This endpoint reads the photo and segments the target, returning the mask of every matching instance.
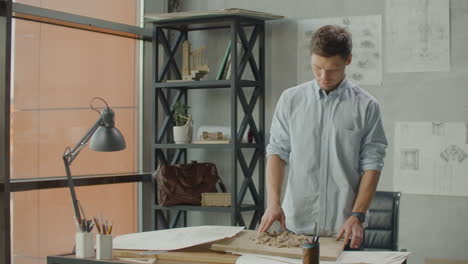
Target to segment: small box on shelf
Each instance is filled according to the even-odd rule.
[[[204,206],[229,207],[231,206],[231,193],[202,193],[202,198],[201,205]]]

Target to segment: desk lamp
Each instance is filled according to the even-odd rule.
[[[74,183],[71,175],[70,166],[73,161],[83,148],[87,145],[88,141],[90,142],[89,146],[91,150],[109,152],[122,150],[126,148],[126,144],[122,135],[118,129],[114,127],[114,112],[107,104],[104,99],[95,96],[90,103],[90,107],[100,114],[96,122],[78,143],[74,148],[67,147],[63,155],[63,159],[67,176],[68,183],[74,208],[76,221],[80,224],[82,220],[74,188]],[[99,100],[103,101],[106,107],[101,112],[92,105],[95,100]]]

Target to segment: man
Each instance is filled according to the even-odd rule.
[[[285,90],[280,97],[272,120],[270,143],[267,148],[267,207],[259,227],[259,232],[266,232],[275,221],[279,221],[283,229],[304,234],[318,234],[324,236],[337,236],[337,240],[344,236],[345,245],[355,248],[360,248],[363,238],[363,224],[365,216],[375,192],[382,168],[387,142],[384,132],[378,103],[371,95],[348,80],[345,74],[345,67],[351,63],[352,42],[350,33],[338,26],[324,26],[315,32],[310,43],[312,69],[315,80]],[[284,176],[284,168],[289,164],[289,175],[283,205],[280,205],[281,188]]]

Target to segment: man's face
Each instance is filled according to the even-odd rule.
[[[311,60],[312,70],[316,80],[321,88],[327,91],[331,91],[343,80],[345,73],[345,67],[351,63],[351,55],[346,60],[342,57],[338,55],[331,57],[323,57],[312,53]]]

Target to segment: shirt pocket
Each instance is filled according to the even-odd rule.
[[[335,128],[336,133],[335,140],[335,148],[337,160],[342,168],[349,173],[355,172],[359,172],[359,167],[360,149],[362,137],[362,131],[358,129]]]

